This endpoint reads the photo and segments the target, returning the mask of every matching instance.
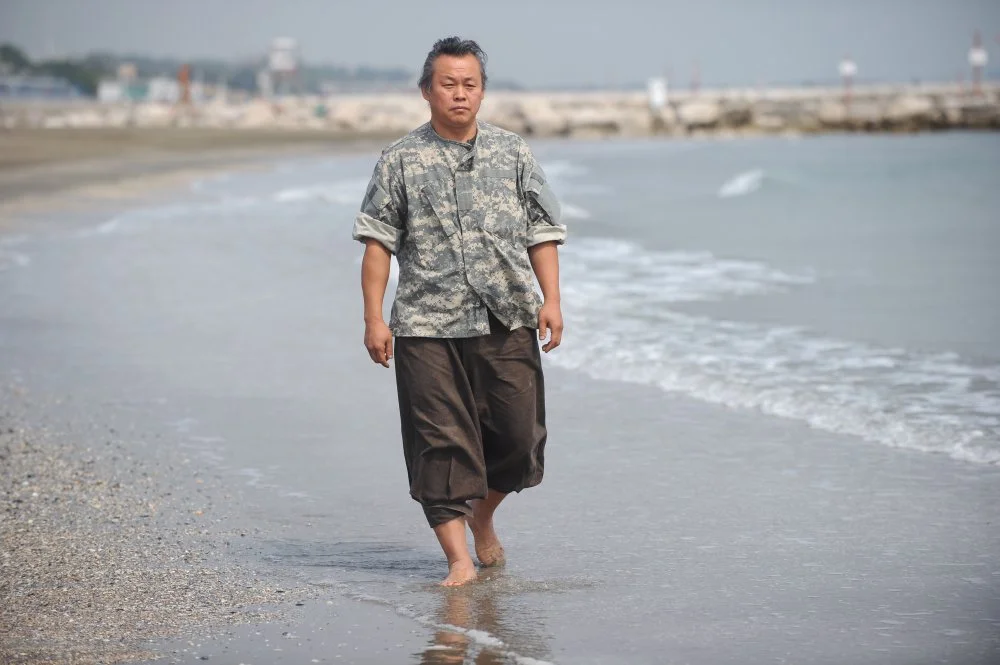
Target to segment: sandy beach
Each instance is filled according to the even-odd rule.
[[[367,151],[380,144],[380,139],[357,138],[320,131],[287,132],[266,130],[249,132],[218,129],[134,128],[38,129],[18,128],[0,132],[0,224],[11,215],[62,206],[76,207],[108,201],[134,199],[140,196],[183,186],[196,178],[209,176],[222,170],[233,171],[257,168],[286,156]]]
[[[857,296],[909,282],[894,273],[878,283],[854,239],[893,247],[903,267],[928,265],[891,245],[904,232],[893,226],[882,240],[860,207],[873,206],[875,220],[893,218],[896,191],[833,178],[869,163],[873,172],[905,172],[887,160],[920,158],[955,169],[946,156],[991,169],[992,146],[973,136],[921,144],[870,141],[539,143],[537,151],[565,201],[574,234],[564,253],[567,342],[546,364],[550,431],[544,484],[510,500],[497,524],[511,562],[458,592],[443,592],[440,554],[405,486],[391,372],[372,367],[361,346],[358,251],[348,229],[377,152],[375,144],[321,141],[233,145],[224,131],[203,143],[152,131],[122,150],[116,137],[80,134],[79,143],[0,134],[21,155],[0,169],[0,490],[0,661],[15,663],[588,663],[993,665],[1000,653],[999,471],[988,421],[993,374],[990,312],[966,313],[965,339],[938,321],[913,339],[878,321],[885,304]],[[891,293],[893,323],[940,305]],[[951,274],[942,272],[919,295],[952,302]],[[955,376],[957,388],[916,403],[916,375],[937,390]],[[787,207],[803,210],[792,231],[769,228]],[[630,190],[631,168],[666,177]],[[655,218],[622,208],[624,200],[671,214]],[[928,444],[960,436],[973,442],[959,450]],[[983,221],[992,203],[975,201],[968,218]],[[941,264],[978,267],[979,256],[962,246],[964,260]],[[830,258],[845,237],[848,270]],[[989,246],[987,226],[966,233]],[[921,230],[919,215],[907,208],[908,228]],[[966,289],[964,303],[993,296]],[[957,217],[922,203],[935,219]],[[984,189],[963,173],[963,187]]]
[[[0,651],[4,663],[87,663],[130,662],[153,655],[142,646],[151,638],[186,633],[197,626],[264,621],[279,614],[283,605],[302,602],[310,595],[306,589],[280,589],[226,558],[227,549],[249,534],[229,524],[224,506],[231,499],[182,459],[161,459],[162,467],[136,458],[130,448],[136,438],[93,422],[86,428],[78,422],[65,431],[57,425],[41,426],[42,416],[17,413],[27,397],[14,386],[5,386],[0,451],[4,466],[2,482],[4,513],[0,526],[3,548],[0,623],[4,628]]]
[[[316,595],[310,588],[260,579],[253,569],[234,564],[227,553],[255,530],[252,524],[235,527],[225,508],[234,498],[184,456],[155,451],[153,459],[133,456],[141,437],[114,429],[107,414],[93,413],[66,419],[68,395],[54,400],[33,395],[11,374],[3,373],[0,449],[4,472],[0,480],[4,511],[0,521],[0,541],[3,545],[0,581],[0,660],[6,663],[130,663],[154,657],[149,640],[189,634],[198,629],[275,620]],[[333,139],[321,132],[297,135],[222,131],[120,130],[91,129],[59,131],[14,130],[0,133],[0,232],[10,231],[14,220],[75,211],[117,208],[187,187],[197,178],[262,168],[284,157],[371,150],[371,142]]]

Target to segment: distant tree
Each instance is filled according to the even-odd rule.
[[[47,75],[67,80],[84,94],[95,96],[100,78],[115,77],[121,64],[128,63],[135,64],[139,78],[149,78],[158,76],[175,77],[182,64],[190,65],[195,79],[211,83],[226,82],[232,89],[256,90],[258,72],[264,65],[263,58],[245,59],[236,62],[210,59],[192,61],[135,54],[116,54],[104,51],[95,51],[84,56],[33,63],[21,49],[11,44],[1,44],[0,49],[0,72]],[[315,92],[332,82],[350,88],[408,86],[413,77],[412,73],[400,68],[378,68],[369,66],[349,67],[338,65],[302,62],[298,74],[297,87],[302,91]]]
[[[86,61],[64,59],[33,63],[22,49],[10,44],[1,44],[0,49],[0,61],[5,69],[18,74],[25,74],[46,75],[66,80],[84,94],[95,95],[98,83],[104,71],[102,67],[94,66]]]
[[[16,73],[31,69],[31,62],[24,52],[20,49],[13,45],[7,43],[0,45],[0,61],[5,63]]]
[[[37,73],[67,80],[82,93],[91,96],[95,96],[102,72],[81,65],[77,62],[68,60],[54,60],[41,63],[32,69]]]

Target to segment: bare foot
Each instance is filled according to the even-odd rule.
[[[484,567],[502,566],[505,562],[505,552],[494,529],[492,518],[483,521],[473,518],[468,521],[473,534],[477,558]]]
[[[449,564],[449,574],[440,584],[441,586],[450,587],[460,586],[475,580],[477,576],[476,569],[471,558],[464,558]]]

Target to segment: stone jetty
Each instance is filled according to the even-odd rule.
[[[530,137],[565,137],[580,138],[711,135],[804,134],[831,132],[908,132],[959,129],[1000,130],[1000,83],[990,82],[977,91],[955,84],[874,85],[854,87],[849,98],[841,88],[726,89],[672,92],[664,106],[652,108],[646,92],[525,92],[489,91],[480,117]],[[313,130],[333,135],[382,137],[402,134],[428,119],[427,106],[417,92],[373,95],[306,96],[276,100],[251,99],[239,101],[216,99],[188,106],[148,103],[107,105],[94,102],[8,102],[0,105],[0,127],[71,128],[114,127],[197,127],[251,131],[257,129]]]

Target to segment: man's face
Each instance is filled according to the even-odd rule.
[[[474,122],[481,105],[484,94],[479,62],[474,55],[469,54],[461,57],[442,55],[436,58],[433,65],[433,72],[430,89],[422,91],[424,99],[429,102],[433,119],[439,123],[455,128],[466,127]]]

